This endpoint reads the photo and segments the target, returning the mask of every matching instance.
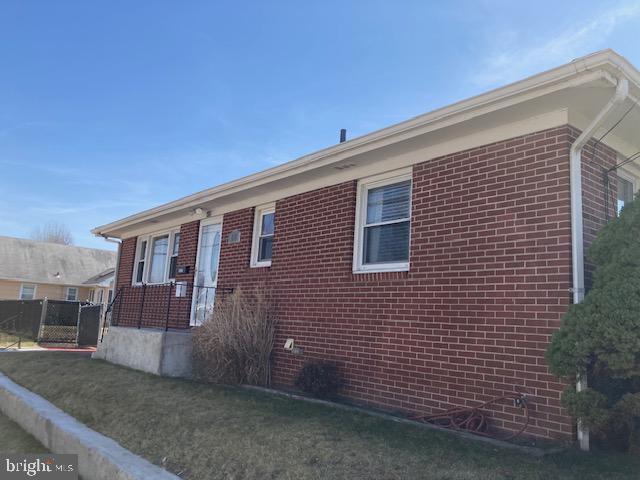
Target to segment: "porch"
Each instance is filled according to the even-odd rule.
[[[165,331],[172,330],[186,330],[194,326],[200,325],[213,312],[215,304],[224,295],[232,293],[233,289],[197,285],[191,282],[172,282],[160,284],[148,284],[125,286],[119,288],[112,302],[108,307],[105,314],[105,327],[125,327],[161,329]]]
[[[106,310],[100,339],[93,357],[117,364],[163,376],[180,377],[189,377],[191,373],[191,327],[199,325],[213,313],[216,303],[225,295],[231,293],[233,289],[203,286],[181,281],[161,284],[148,284],[125,286],[119,288],[113,300]]]

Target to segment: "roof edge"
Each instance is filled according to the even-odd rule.
[[[247,190],[259,182],[280,175],[293,175],[295,170],[321,160],[342,154],[363,146],[407,133],[418,128],[454,120],[457,116],[461,118],[453,124],[465,121],[464,115],[475,110],[525,93],[548,85],[561,82],[578,75],[608,65],[612,66],[634,83],[636,88],[640,88],[640,73],[630,62],[613,50],[607,49],[574,60],[568,63],[509,84],[431,111],[401,122],[317,151],[268,169],[201,191],[92,229],[91,233],[97,236],[108,237],[110,232],[135,225],[160,215],[166,214],[223,196],[230,191]]]

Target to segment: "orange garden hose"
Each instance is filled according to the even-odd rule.
[[[445,428],[470,432],[475,434],[502,440],[509,440],[518,436],[524,432],[529,423],[529,412],[526,397],[521,394],[514,393],[496,397],[477,406],[468,408],[455,408],[438,414],[410,417],[415,420]],[[490,405],[499,403],[505,401],[512,401],[514,405],[524,409],[524,421],[520,429],[505,436],[499,436],[489,432],[488,414],[481,410]]]

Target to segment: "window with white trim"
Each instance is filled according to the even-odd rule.
[[[150,264],[148,278],[148,283],[162,283],[165,279],[167,263],[167,258],[169,243],[169,236],[167,235],[157,237],[153,238],[151,243]]]
[[[91,289],[89,293],[88,301],[92,303],[94,302],[95,298],[95,290],[93,289]]]
[[[104,299],[104,290],[102,289],[101,288],[98,292],[98,299],[97,303],[102,304]]]
[[[251,258],[251,267],[266,267],[271,266],[272,252],[275,224],[275,204],[256,207],[255,212],[252,247]]]
[[[152,284],[165,283],[174,280],[177,269],[177,260],[179,251],[180,237],[179,230],[173,230],[138,237],[136,260],[133,275],[132,284],[139,284],[148,283]]]
[[[179,249],[180,237],[180,233],[175,233],[174,236],[171,256],[169,266],[169,274],[168,276],[169,280],[175,280],[176,276],[177,265]]]
[[[134,274],[134,283],[138,284],[143,283],[144,279],[144,271],[147,248],[147,240],[139,240],[138,244],[136,266]]]
[[[617,202],[616,211],[618,216],[619,216],[623,208],[627,205],[634,200],[634,195],[635,187],[634,182],[632,178],[620,173],[619,171],[617,181]]]
[[[66,296],[66,300],[69,301],[77,301],[78,299],[78,289],[75,287],[67,287]]]
[[[31,300],[35,299],[36,291],[36,285],[30,284],[22,284],[21,287],[19,298],[21,300]]]
[[[356,211],[356,224],[354,254],[354,265],[353,269],[355,273],[395,271],[407,271],[409,267],[409,257],[411,214],[411,174],[392,174],[359,181]]]

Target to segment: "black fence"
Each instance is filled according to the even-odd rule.
[[[97,344],[102,305],[43,299],[45,300],[0,300],[0,348],[7,348],[13,346],[17,346],[24,341],[44,343],[93,345]]]
[[[7,301],[0,301],[0,330],[6,334],[11,334],[18,335],[25,339],[33,341],[37,341],[40,325],[43,300],[9,300]]]
[[[97,345],[100,327],[100,320],[103,307],[102,305],[83,305],[80,309],[78,324],[77,337],[76,343],[80,346],[90,346]]]

